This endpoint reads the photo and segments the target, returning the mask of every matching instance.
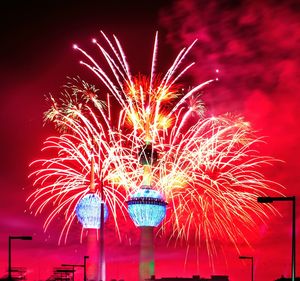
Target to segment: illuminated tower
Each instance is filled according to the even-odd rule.
[[[139,280],[142,281],[154,274],[154,227],[158,226],[164,218],[166,214],[166,206],[167,204],[159,192],[151,187],[151,166],[157,161],[157,154],[150,144],[144,146],[139,154],[140,162],[144,167],[143,184],[138,191],[132,194],[128,202],[128,210],[129,214],[136,226],[139,226],[141,232],[140,237],[140,255],[139,276]]]
[[[90,192],[82,197],[78,202],[75,209],[78,220],[82,224],[83,228],[88,229],[88,239],[87,243],[89,259],[88,274],[89,280],[101,281],[105,281],[105,272],[104,249],[104,231],[103,233],[104,224],[108,217],[108,209],[103,199],[103,187],[100,183],[100,189],[101,197],[97,194],[94,181],[94,158],[95,157],[91,156],[91,162],[90,185]],[[97,233],[100,228],[100,250],[99,252],[98,233]]]
[[[104,206],[104,221],[106,221],[108,216],[108,210],[106,204],[100,198],[98,194],[94,193],[90,193],[85,195],[85,196],[81,198],[76,206],[76,214],[79,221],[85,229],[100,229],[101,211],[101,204],[105,205]]]

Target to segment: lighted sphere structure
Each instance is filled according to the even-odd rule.
[[[100,199],[99,195],[95,193],[90,193],[92,194],[88,194],[81,198],[77,204],[75,209],[77,217],[80,223],[82,224],[83,228],[92,229],[100,229],[101,209],[101,204],[104,204],[104,222],[107,220],[108,216],[108,209],[106,204]]]
[[[167,203],[164,200],[161,194],[157,191],[148,186],[142,186],[139,190],[132,194],[130,200],[126,203],[128,203],[128,210],[129,214],[135,225],[139,227],[144,226],[148,226],[155,227],[159,225],[164,218],[166,214],[166,207]]]

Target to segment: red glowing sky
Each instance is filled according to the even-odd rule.
[[[299,123],[298,112],[300,105],[300,6],[298,1],[283,1],[282,5],[274,1],[165,1],[163,6],[157,1],[141,1],[121,4],[114,0],[104,5],[93,1],[89,4],[53,1],[43,5],[32,2],[24,4],[11,3],[5,8],[1,6],[1,62],[0,66],[1,88],[0,114],[1,118],[1,143],[0,252],[0,276],[5,274],[7,263],[7,235],[33,235],[33,241],[14,241],[13,265],[28,267],[30,280],[44,279],[50,275],[53,267],[65,263],[82,263],[85,245],[79,245],[77,234],[73,234],[66,245],[57,246],[58,229],[54,226],[45,234],[42,229],[43,216],[35,217],[23,212],[27,208],[25,200],[32,190],[27,176],[29,172],[28,164],[37,157],[43,140],[52,133],[52,129],[42,125],[42,114],[47,108],[43,95],[51,92],[58,92],[68,76],[80,75],[86,79],[90,78],[78,64],[79,55],[70,48],[75,42],[88,49],[93,49],[90,39],[98,35],[100,29],[109,34],[116,33],[127,54],[133,72],[149,73],[154,34],[156,30],[160,30],[159,43],[158,67],[162,72],[166,70],[179,49],[198,38],[198,42],[188,59],[196,61],[196,65],[190,73],[189,80],[192,85],[212,77],[216,68],[220,69],[220,82],[206,91],[203,98],[208,108],[208,114],[219,114],[227,111],[244,115],[258,133],[266,137],[267,143],[263,152],[285,161],[267,170],[268,177],[285,185],[285,195],[299,195]],[[254,256],[256,281],[271,280],[290,273],[291,204],[282,203],[276,205],[283,216],[271,217],[267,227],[260,227],[260,232],[251,239],[253,250],[240,244],[241,254]],[[225,248],[227,260],[221,255],[216,258],[214,270],[208,266],[206,255],[201,250],[198,266],[192,253],[184,268],[185,248],[162,247],[164,241],[157,241],[157,262],[156,267],[158,276],[181,276],[221,274],[229,275],[231,281],[246,280],[250,276],[249,265],[240,261],[237,254],[225,240],[220,242]],[[132,246],[120,243],[109,230],[106,242],[108,278],[123,278],[134,281],[137,274],[138,244],[134,241]]]

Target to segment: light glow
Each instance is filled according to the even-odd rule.
[[[81,198],[78,202],[75,209],[77,217],[80,222],[85,229],[100,229],[101,211],[101,204],[104,204],[104,221],[105,223],[108,217],[108,209],[106,204],[100,198],[98,194],[92,193],[94,194],[88,194]]]
[[[128,211],[131,218],[134,222],[136,226],[140,227],[144,226],[157,227],[162,221],[166,215],[166,203],[163,198],[159,192],[149,187],[143,186],[133,194],[128,202]]]

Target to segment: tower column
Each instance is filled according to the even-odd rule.
[[[139,280],[141,281],[145,281],[146,278],[150,278],[154,273],[154,227],[150,226],[141,226],[140,229],[140,253],[139,274]]]
[[[140,149],[139,156],[139,161],[143,168],[143,177],[142,186],[135,192],[131,195],[129,200],[127,201],[129,214],[134,223],[140,230],[140,251],[139,274],[139,281],[144,281],[154,275],[154,227],[157,227],[162,221],[166,215],[166,203],[162,195],[159,191],[152,187],[152,167],[157,162],[158,154],[156,150],[152,146],[147,137],[145,141],[146,144]],[[147,122],[146,130],[146,138],[148,135],[149,138],[149,122]]]
[[[97,229],[89,229],[88,231],[87,244],[87,254],[89,257],[89,261],[87,267],[87,279],[91,281],[98,281],[99,279],[99,252],[99,243],[97,235]]]

